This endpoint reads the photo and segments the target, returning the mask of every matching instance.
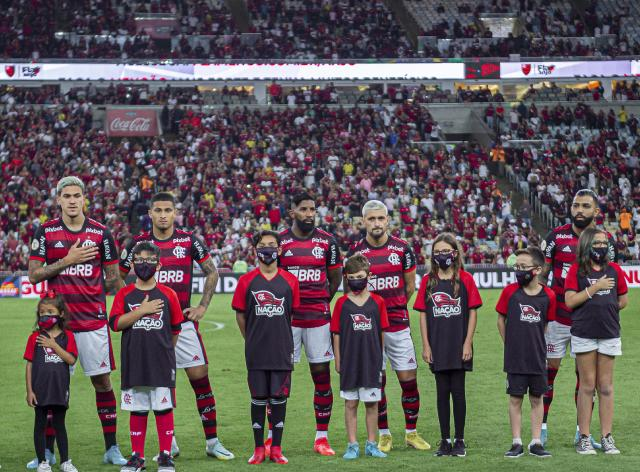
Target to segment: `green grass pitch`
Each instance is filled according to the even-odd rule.
[[[622,313],[624,355],[616,361],[615,384],[616,405],[614,435],[623,455],[616,457],[582,457],[575,454],[572,444],[575,428],[575,410],[573,396],[575,381],[573,361],[567,357],[559,373],[549,423],[550,438],[548,446],[554,457],[541,464],[539,459],[526,456],[511,462],[502,456],[511,444],[505,389],[505,376],[502,371],[502,345],[496,327],[495,306],[499,290],[484,290],[475,342],[475,371],[467,375],[467,430],[468,456],[464,458],[436,458],[429,452],[409,451],[403,444],[404,420],[400,403],[400,388],[391,371],[388,383],[389,421],[396,445],[387,459],[364,458],[347,464],[341,457],[346,444],[343,401],[338,396],[338,376],[333,372],[332,378],[335,402],[330,429],[330,440],[338,455],[334,458],[319,457],[312,452],[315,427],[312,405],[312,382],[304,359],[294,372],[283,443],[290,469],[307,471],[389,469],[422,470],[431,468],[441,470],[538,470],[542,467],[558,470],[640,470],[640,445],[636,441],[640,432],[637,367],[640,356],[640,291],[631,290],[629,307]],[[195,408],[195,398],[184,373],[179,373],[177,389],[176,434],[182,452],[176,463],[178,471],[237,470],[251,469],[245,462],[252,452],[253,445],[242,343],[230,305],[231,295],[216,295],[201,326],[210,362],[210,374],[217,400],[219,437],[238,458],[226,464],[205,456],[202,426]],[[34,454],[32,438],[33,413],[25,402],[24,362],[22,356],[34,319],[36,300],[5,299],[0,301],[0,463],[3,472],[22,471]],[[72,379],[70,408],[67,417],[71,458],[81,472],[120,470],[114,466],[102,466],[103,442],[90,381],[78,370]],[[426,366],[421,362],[418,375],[421,398],[421,408],[418,430],[435,450],[439,435],[435,406],[434,381]],[[125,454],[129,453],[128,414],[118,411],[118,440]],[[157,443],[154,420],[150,418],[146,450],[149,459],[157,449]],[[525,403],[523,433],[525,444],[530,440],[528,403]],[[414,340],[420,353],[421,347],[416,313],[413,317]],[[364,442],[364,409],[360,408],[359,439]],[[111,376],[119,400],[119,369]],[[117,334],[112,337],[118,357],[120,342]],[[599,437],[597,410],[592,431]],[[156,470],[155,464],[148,460],[147,470]],[[260,467],[276,468],[274,464],[264,464]]]

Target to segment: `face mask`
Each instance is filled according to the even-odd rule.
[[[60,317],[56,316],[45,315],[39,317],[38,322],[38,327],[42,330],[46,331],[52,329],[55,325],[61,321]]]
[[[354,294],[358,294],[362,292],[367,286],[368,280],[367,278],[363,278],[359,279],[347,279],[347,283],[349,288]]]
[[[602,263],[606,261],[609,250],[609,248],[607,247],[595,247],[597,248],[592,247],[590,251],[590,256],[593,262],[598,263]]]
[[[577,228],[582,229],[586,228],[592,223],[594,218],[593,217],[587,218],[585,218],[581,220],[576,220],[576,218],[572,216],[572,222]]]
[[[529,284],[533,279],[534,277],[533,270],[525,271],[520,270],[516,270],[515,272],[517,281],[520,286],[525,286]]]
[[[444,254],[434,255],[433,258],[434,262],[437,264],[440,269],[446,269],[453,265],[454,259],[454,253],[449,253],[451,254]]]
[[[305,221],[297,220],[296,219],[298,228],[304,233],[309,233],[313,230],[315,226],[313,221],[309,223]]]
[[[263,247],[265,248],[260,248],[256,250],[258,259],[265,264],[270,265],[278,260],[278,255],[277,248],[267,247]]]
[[[141,263],[134,264],[134,271],[138,278],[143,281],[147,281],[151,279],[155,274],[157,265],[145,262]]]

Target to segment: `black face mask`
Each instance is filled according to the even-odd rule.
[[[62,323],[62,318],[55,316],[44,315],[39,317],[38,322],[38,327],[42,330],[46,331],[53,328],[53,327]]]
[[[592,261],[596,263],[602,263],[606,261],[608,256],[609,248],[607,247],[595,247],[597,248],[592,247],[590,251],[590,256]]]
[[[355,294],[359,294],[360,293],[367,287],[368,279],[366,278],[362,278],[360,279],[347,279],[347,283],[350,290],[352,292]]]
[[[278,260],[278,255],[277,248],[266,247],[256,249],[258,259],[265,264],[270,265]]]
[[[296,220],[298,228],[304,233],[306,234],[311,232],[315,227],[315,225],[313,221],[309,223],[303,220]]]
[[[440,269],[445,269],[449,268],[453,264],[455,256],[455,252],[450,254],[444,254],[434,255],[433,258],[434,262],[437,264]]]
[[[521,287],[527,285],[532,281],[534,277],[533,270],[525,271],[521,270],[517,270],[515,271],[516,277],[516,279],[518,283]]]
[[[155,275],[156,271],[157,264],[153,264],[146,262],[140,263],[134,263],[134,271],[137,277],[143,281],[147,281],[151,279]]]
[[[576,220],[576,218],[572,216],[572,222],[577,228],[582,229],[587,228],[592,223],[594,219],[593,217],[587,218],[585,217],[584,219],[580,220]]]

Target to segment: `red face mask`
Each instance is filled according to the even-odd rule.
[[[52,329],[60,320],[60,318],[56,316],[52,316],[46,315],[45,316],[41,316],[38,321],[38,326],[41,330],[45,330],[46,331]]]

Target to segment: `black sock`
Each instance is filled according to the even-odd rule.
[[[453,400],[453,407],[455,430],[455,439],[464,439],[464,432],[466,420],[466,405],[465,382],[465,370],[457,370],[451,373],[451,392]]]
[[[437,406],[438,416],[441,434],[441,439],[444,440],[450,439],[450,393],[451,391],[450,372],[436,372],[435,375],[437,395]]]
[[[60,463],[65,463],[68,459],[68,440],[65,423],[66,409],[65,407],[54,407],[53,412],[53,417],[52,419],[53,425],[56,431],[56,440],[60,456]]]
[[[255,447],[259,447],[264,446],[264,429],[266,412],[267,400],[263,399],[252,398],[251,403],[251,416]]]
[[[280,446],[282,439],[284,427],[284,423],[286,414],[286,408],[287,398],[273,398],[268,402],[270,403],[272,412],[271,417],[273,423],[272,440],[272,446]]]

